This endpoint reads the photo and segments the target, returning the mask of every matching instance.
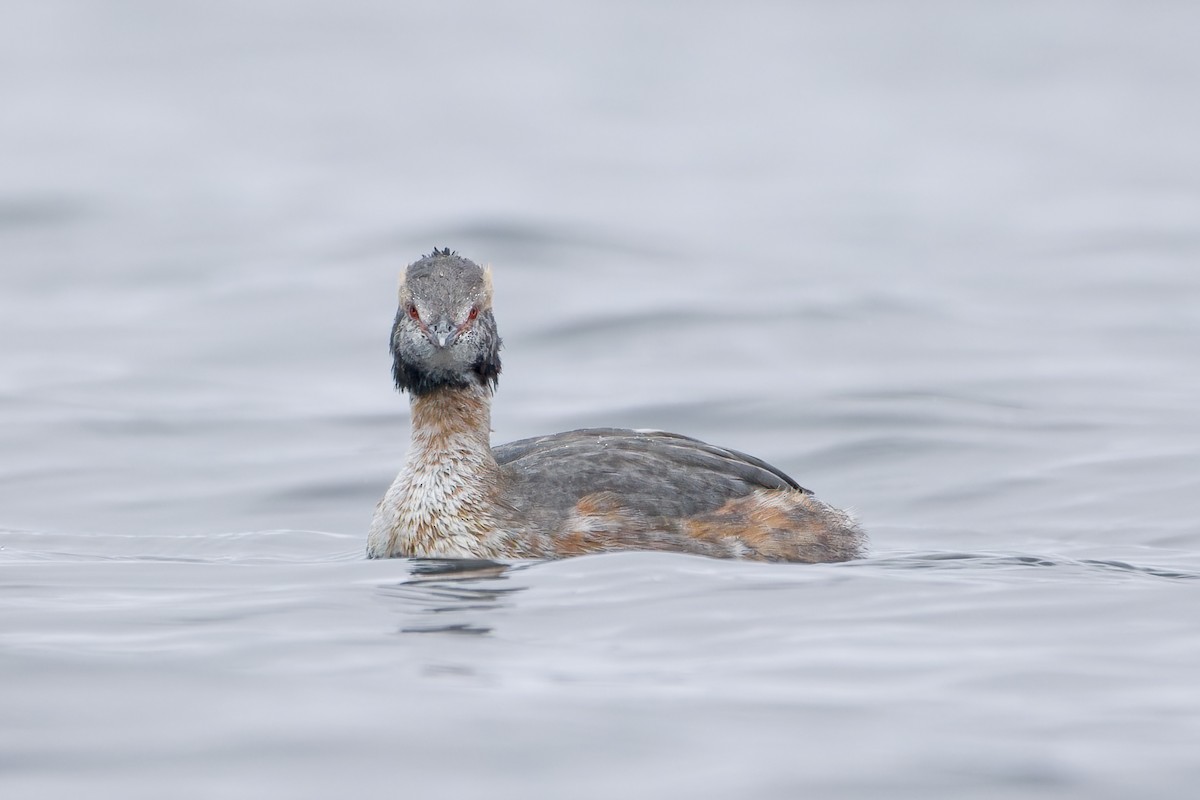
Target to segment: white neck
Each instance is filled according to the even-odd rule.
[[[437,557],[489,557],[496,531],[490,510],[497,487],[498,469],[490,448],[490,392],[480,385],[466,388],[444,389],[411,399],[412,423],[411,444],[404,467],[377,508],[368,540],[368,554],[372,557],[414,556]]]

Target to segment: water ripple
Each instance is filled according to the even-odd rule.
[[[932,552],[872,559],[863,563],[870,566],[901,569],[926,570],[1007,570],[1029,568],[1043,568],[1072,571],[1094,575],[1135,575],[1184,581],[1200,579],[1200,572],[1196,572],[1158,567],[1137,565],[1118,560],[1092,559],[1075,559],[1027,554],[1011,554],[952,552]]]

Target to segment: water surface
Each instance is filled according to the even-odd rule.
[[[312,797],[373,792],[455,797],[1188,797],[1200,776],[1200,416],[1200,190],[1197,11],[1185,3],[941,4],[553,4],[89,3],[54,0],[7,10],[0,34],[5,116],[0,139],[0,787],[6,797]],[[799,567],[634,553],[510,565],[364,560],[365,526],[406,451],[407,405],[389,386],[386,341],[400,268],[437,245],[493,265],[505,362],[493,419],[497,441],[582,426],[623,425],[680,431],[768,458],[833,504],[854,508],[873,538],[872,556],[856,563]]]

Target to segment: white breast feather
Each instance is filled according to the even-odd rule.
[[[466,557],[495,557],[500,554],[498,537],[489,509],[488,486],[483,458],[471,436],[450,434],[439,448],[432,447],[428,436],[415,434],[406,464],[377,508],[368,539],[368,554],[374,557],[408,556],[457,558]]]

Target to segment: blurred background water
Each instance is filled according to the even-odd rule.
[[[324,797],[349,791],[456,797],[1189,797],[1200,775],[1200,368],[1200,49],[1200,7],[1186,3],[913,3],[181,2],[47,0],[6,5],[0,15],[0,780],[5,797]],[[504,567],[363,561],[366,523],[407,448],[407,403],[390,388],[386,343],[399,270],[437,245],[494,265],[505,365],[494,415],[496,441],[575,427],[614,424],[675,430],[767,457],[834,505],[853,507],[873,538],[864,562],[810,567],[729,563],[662,554],[625,554]]]

